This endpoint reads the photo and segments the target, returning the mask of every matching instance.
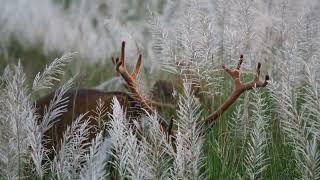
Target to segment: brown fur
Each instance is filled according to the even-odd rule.
[[[70,126],[76,117],[77,118],[80,114],[85,114],[86,112],[85,118],[96,116],[93,112],[96,108],[98,99],[101,99],[105,104],[107,112],[112,112],[112,107],[111,105],[113,97],[117,98],[119,102],[127,112],[127,116],[133,117],[137,117],[141,113],[141,109],[138,103],[126,93],[120,92],[104,92],[96,90],[90,89],[77,89],[68,91],[65,95],[69,100],[67,104],[67,112],[63,113],[61,117],[57,118],[57,122],[44,134],[45,139],[50,143],[46,143],[45,146],[48,149],[52,149],[52,147],[58,150],[64,133],[68,126]],[[49,105],[50,102],[54,96],[54,92],[51,93],[35,102],[36,112],[40,117],[40,122],[44,113],[44,108]],[[89,118],[89,127],[94,127],[98,126],[98,122],[92,118]],[[90,132],[89,141],[95,137],[96,131],[94,128],[90,128]],[[107,115],[104,119],[104,121],[109,121],[109,116]]]
[[[177,96],[173,96],[175,90],[180,95],[183,91],[183,81],[180,77],[176,79],[170,80],[158,80],[153,86],[151,93],[151,98],[153,102],[159,102],[159,104],[165,104],[163,105],[170,104],[176,107],[177,105],[178,100]],[[205,82],[196,82],[194,81],[191,87],[191,91],[192,90],[195,97],[199,98],[200,102],[204,102],[206,98],[203,91],[205,91],[203,87],[204,87]]]

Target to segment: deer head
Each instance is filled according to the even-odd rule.
[[[261,79],[260,74],[261,63],[258,63],[256,70],[255,78],[251,81],[246,83],[241,82],[240,73],[241,75],[241,66],[243,62],[243,55],[241,55],[238,63],[236,69],[231,69],[222,64],[222,67],[226,73],[230,75],[234,82],[234,86],[233,90],[231,94],[223,104],[215,111],[208,116],[205,120],[206,123],[211,125],[231,106],[240,96],[244,92],[253,88],[258,88],[265,87],[268,83],[269,77],[270,76],[266,75],[264,80]],[[132,95],[132,97],[138,101],[144,109],[150,113],[154,113],[155,109],[151,101],[140,95],[138,90],[137,85],[136,79],[141,67],[142,61],[142,55],[140,54],[136,64],[135,68],[131,74],[127,70],[125,63],[125,42],[122,42],[120,57],[116,59],[115,63],[117,72],[121,75],[127,84],[127,86]],[[160,119],[160,123],[162,127],[162,130],[166,130],[170,134],[172,129],[168,129],[168,124],[162,119]]]
[[[177,98],[173,95],[175,91],[180,91],[184,88],[183,87],[184,80],[180,77],[177,78],[169,80],[165,80],[161,79],[156,81],[153,85],[150,92],[151,92],[150,96],[151,98],[149,101],[159,110],[163,109],[167,110],[168,108],[172,109],[177,107]],[[194,95],[198,98],[203,99],[205,98],[202,93],[201,90],[201,85],[205,84],[203,83],[205,82],[199,81],[197,76],[196,76],[191,72],[187,70],[184,70],[185,77],[187,77],[187,79],[197,79],[197,80],[193,80],[193,83],[191,84]],[[119,57],[115,58],[116,57],[112,57],[111,59],[114,66],[116,67],[116,66],[119,61]],[[180,63],[175,65],[179,66],[188,67],[190,66]],[[128,89],[127,83],[123,82],[122,81],[122,85],[127,89]],[[115,75],[117,77],[121,76],[120,72],[119,74],[116,70]]]

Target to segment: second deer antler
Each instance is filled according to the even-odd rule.
[[[227,68],[225,65],[222,66],[225,71],[231,76],[234,81],[234,88],[232,93],[222,105],[215,112],[211,114],[206,118],[205,122],[210,123],[210,124],[214,122],[232,105],[242,93],[248,90],[253,88],[264,87],[268,84],[267,80],[269,80],[269,75],[265,75],[265,79],[263,82],[260,78],[260,73],[261,63],[259,62],[256,69],[256,74],[254,79],[250,82],[246,83],[242,83],[241,80],[240,74],[241,66],[243,62],[243,56],[242,54],[236,68],[234,69]]]

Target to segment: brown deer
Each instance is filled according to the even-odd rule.
[[[158,109],[156,110],[162,109],[166,110],[169,108],[176,108],[177,106],[178,99],[177,98],[174,94],[176,92],[180,92],[183,90],[183,86],[184,80],[180,77],[174,79],[168,80],[161,79],[156,81],[153,85],[150,92],[150,99],[149,101]],[[202,103],[205,98],[204,94],[202,91],[202,85],[207,83],[200,80],[199,80],[197,76],[196,76],[190,71],[190,67],[187,65],[180,63],[175,65],[179,67],[183,66],[185,70],[184,69],[185,78],[189,80],[192,80],[191,86],[193,93],[196,97],[200,99]],[[112,57],[111,59],[114,66],[116,66],[119,61],[119,58],[116,58]],[[123,86],[127,89],[128,89],[126,82],[123,82]],[[115,76],[121,76],[119,72],[115,72]]]
[[[130,94],[122,92],[105,92],[88,89],[80,89],[69,91],[65,96],[69,96],[69,101],[67,105],[68,111],[61,116],[59,121],[54,124],[52,128],[48,130],[45,134],[47,138],[52,139],[52,143],[45,146],[49,148],[53,147],[57,148],[62,138],[63,133],[66,129],[78,115],[86,113],[87,118],[88,117],[92,116],[96,105],[97,100],[102,99],[107,105],[111,104],[113,97],[116,97],[119,101],[123,108],[127,110],[127,117],[137,117],[145,112],[154,113],[155,111],[155,107],[154,103],[141,95],[138,90],[136,81],[142,64],[142,55],[140,54],[134,69],[132,73],[129,73],[125,65],[125,42],[122,42],[120,57],[116,62],[116,69],[125,81]],[[235,69],[230,69],[223,65],[223,69],[229,74],[234,81],[234,88],[232,93],[222,105],[214,112],[209,115],[205,120],[206,123],[210,125],[214,123],[238,98],[245,91],[253,88],[264,87],[267,85],[268,75],[266,75],[265,80],[260,80],[260,70],[261,64],[258,63],[255,77],[251,82],[243,83],[240,80],[240,69],[243,62],[243,56],[241,55],[238,65]],[[35,104],[39,115],[43,115],[45,107],[48,105],[53,97],[54,93],[52,93],[38,100]],[[171,132],[171,127],[165,119],[159,118],[161,131],[165,131],[170,135],[174,136],[173,130]],[[91,120],[89,126],[96,126],[98,122]],[[92,131],[90,138],[94,138],[96,132]],[[110,105],[108,106],[107,112],[112,112]],[[104,121],[109,121],[107,116]]]

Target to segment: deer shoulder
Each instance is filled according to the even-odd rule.
[[[63,137],[63,134],[66,130],[79,115],[85,114],[84,118],[88,118],[89,120],[90,133],[88,142],[89,141],[94,138],[97,132],[97,126],[107,123],[109,120],[109,115],[104,116],[103,119],[99,119],[104,122],[98,122],[93,117],[97,116],[95,113],[98,101],[102,101],[105,105],[105,111],[110,113],[112,110],[111,104],[114,97],[116,97],[120,104],[126,109],[126,113],[128,117],[138,117],[142,113],[141,109],[138,104],[131,96],[126,93],[122,92],[105,92],[92,89],[75,89],[67,92],[64,96],[68,98],[66,105],[66,112],[62,113],[60,117],[57,117],[53,126],[48,130],[44,134],[45,145],[46,149],[59,149],[59,146]],[[35,103],[36,112],[39,117],[39,121],[41,121],[46,109],[49,105],[54,96],[55,92],[53,92],[39,99]]]

